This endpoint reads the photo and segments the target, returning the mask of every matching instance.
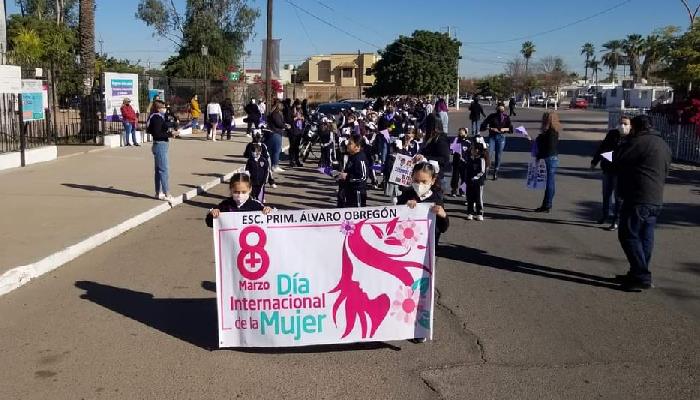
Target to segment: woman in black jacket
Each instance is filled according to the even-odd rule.
[[[451,161],[450,146],[449,140],[444,132],[441,120],[433,113],[427,117],[427,131],[424,140],[423,146],[418,156],[416,156],[418,162],[424,159],[437,162],[439,167],[438,176],[441,189],[445,170]]]
[[[600,144],[595,153],[591,162],[591,169],[595,169],[599,162],[602,170],[602,193],[603,197],[601,218],[598,220],[598,224],[604,224],[608,219],[612,218],[611,225],[606,229],[614,232],[618,227],[618,217],[621,204],[621,199],[616,188],[617,184],[617,176],[614,172],[612,166],[612,161],[602,156],[606,153],[615,153],[619,147],[624,137],[629,134],[631,127],[631,118],[624,114],[621,118],[619,129],[613,129],[609,131],[604,139]],[[614,203],[611,216],[610,209],[611,201],[614,197]]]
[[[544,159],[547,172],[547,178],[544,196],[541,206],[534,211],[549,213],[552,207],[553,200],[555,193],[555,178],[556,170],[559,164],[558,155],[558,147],[559,135],[561,131],[561,124],[557,113],[544,113],[542,119],[542,125],[541,132],[536,139],[537,151],[536,157],[538,161]]]
[[[232,127],[234,112],[234,108],[232,102],[230,98],[226,98],[221,104],[222,114],[222,139],[225,133],[229,141],[231,138]],[[256,128],[257,130],[257,123]]]

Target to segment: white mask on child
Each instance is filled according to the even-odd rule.
[[[246,202],[250,197],[250,193],[234,193],[236,194],[232,194],[232,197],[238,206],[240,206]]]
[[[419,183],[412,183],[412,187],[416,193],[419,197],[422,197],[429,192],[431,188],[431,184]]]
[[[254,158],[256,161],[260,158],[261,154],[262,153],[256,153],[254,154]]]

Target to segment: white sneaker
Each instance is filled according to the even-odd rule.
[[[474,218],[478,221],[483,221],[484,219],[483,215],[478,215]]]
[[[167,203],[172,203],[174,200],[174,198],[169,194],[166,195],[165,194],[163,200],[169,202]]]
[[[282,173],[280,172],[285,172],[285,170],[278,166],[272,169],[273,172]]]
[[[165,194],[161,192],[158,192],[155,197],[160,200],[165,200]]]
[[[474,219],[474,216],[470,214],[467,215],[467,220],[471,220],[470,221]]]
[[[278,187],[277,184],[272,184],[271,187],[272,189],[276,189]]]

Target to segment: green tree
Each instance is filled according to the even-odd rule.
[[[587,42],[582,46],[581,51],[581,55],[585,55],[585,74],[584,79],[587,83],[588,79],[588,72],[590,60],[594,55],[595,53],[595,48],[593,44],[589,42]]]
[[[481,79],[477,84],[477,94],[484,96],[493,96],[497,99],[502,100],[508,98],[512,92],[512,88],[510,85],[510,78],[505,74],[498,74],[496,75],[489,75]]]
[[[589,67],[591,70],[591,76],[596,84],[598,83],[598,72],[603,71],[600,67],[600,65],[601,61],[599,60],[594,56],[589,62]]]
[[[640,34],[629,34],[622,43],[622,48],[624,51],[630,67],[630,74],[632,75],[634,82],[639,82],[641,79],[641,74],[640,59],[645,47],[645,40]]]
[[[602,47],[605,49],[602,58],[602,63],[610,69],[610,74],[612,78],[612,82],[616,82],[616,72],[621,60],[622,56],[622,49],[623,45],[622,41],[618,40],[612,40],[603,44]]]
[[[252,37],[255,23],[260,14],[258,9],[250,6],[247,0],[187,0],[184,12],[178,9],[171,0],[140,0],[135,16],[154,30],[154,35],[169,40],[178,46],[178,54],[165,61],[165,71],[168,76],[204,78],[205,70],[209,76],[223,76],[229,67],[237,64],[244,51],[245,42]],[[203,57],[200,50],[203,45],[208,47],[209,53],[208,57]]]
[[[65,23],[69,25],[74,25],[76,20],[76,12],[78,0],[15,0],[22,16],[30,16],[42,20],[53,20],[58,24]]]
[[[30,28],[22,26],[18,30],[14,35],[10,37],[10,50],[9,55],[12,62],[24,66],[38,65],[44,54],[44,49],[41,42],[41,39],[36,31]]]
[[[444,33],[420,30],[416,30],[411,36],[401,36],[379,53],[382,57],[373,67],[376,80],[374,85],[367,90],[367,94],[373,96],[398,95],[419,95],[452,93],[456,91],[457,77],[456,65],[459,54],[460,42],[451,38]]]
[[[668,44],[670,49],[664,59],[667,66],[660,73],[661,76],[669,80],[676,90],[681,93],[687,90],[689,93],[693,85],[700,85],[700,21],[696,21],[692,28],[680,36],[669,41]]]
[[[529,61],[536,51],[536,49],[534,43],[530,41],[527,41],[522,44],[521,53],[525,59],[525,73],[527,74],[529,70]]]

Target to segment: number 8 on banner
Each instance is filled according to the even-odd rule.
[[[264,249],[267,238],[263,229],[258,226],[249,226],[242,230],[239,239],[240,251],[237,258],[237,267],[242,276],[249,280],[255,280],[259,279],[265,275],[269,267],[270,262],[268,253]],[[251,234],[258,237],[258,242],[251,246],[248,240]]]

